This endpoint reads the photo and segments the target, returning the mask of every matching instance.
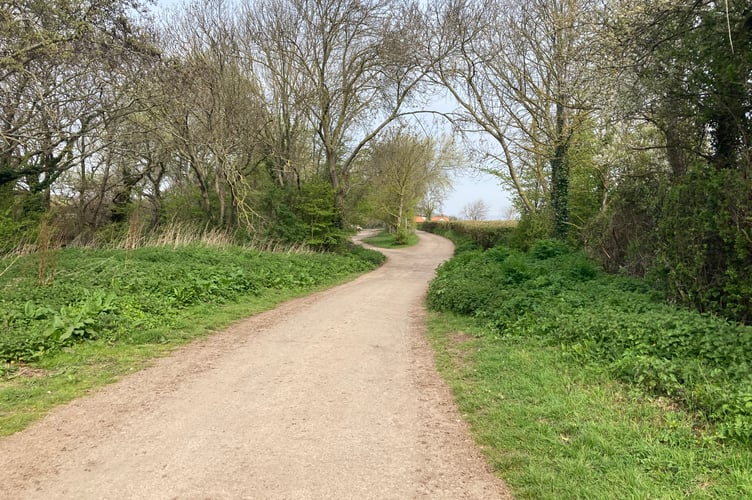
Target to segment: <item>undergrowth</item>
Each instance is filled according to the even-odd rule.
[[[749,444],[752,433],[752,328],[665,304],[663,297],[642,281],[606,274],[581,253],[554,241],[540,241],[524,253],[504,247],[462,251],[441,267],[429,290],[428,303],[431,309],[475,317],[491,335],[507,338],[519,337],[543,339],[548,345],[556,346],[582,363],[598,366],[613,376],[652,394],[668,397],[696,415],[698,428],[718,439],[730,439]]]
[[[507,244],[513,240],[516,233],[517,221],[511,220],[503,221],[444,221],[419,223],[419,229],[429,232],[446,236],[462,246],[487,249],[502,244]]]
[[[459,408],[470,425],[476,440],[491,466],[506,482],[515,498],[546,499],[750,498],[752,494],[752,450],[741,444],[720,442],[712,437],[698,434],[694,415],[663,397],[650,397],[626,384],[619,383],[593,363],[583,363],[541,337],[503,336],[490,334],[481,320],[467,316],[433,312],[428,315],[428,332],[436,353],[437,366],[452,388]]]
[[[97,339],[112,343],[141,344],[161,341],[160,330],[176,324],[190,308],[202,304],[225,304],[249,296],[258,296],[269,290],[309,290],[376,267],[383,259],[383,255],[357,247],[338,253],[282,253],[262,252],[229,245],[221,248],[193,244],[176,248],[152,247],[131,249],[61,249],[56,251],[54,277],[42,283],[38,279],[38,270],[46,256],[40,253],[0,260],[0,332],[0,360],[8,370],[9,363],[37,361],[52,353],[84,341]]]

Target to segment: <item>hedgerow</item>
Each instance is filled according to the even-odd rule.
[[[426,222],[419,224],[419,229],[429,232],[444,235],[448,237],[460,238],[468,248],[488,249],[501,244],[508,244],[515,232],[516,221],[442,221],[438,222]]]
[[[619,378],[652,393],[669,397],[691,409],[706,422],[713,424],[719,436],[744,440],[752,439],[752,329],[711,315],[704,315],[665,304],[664,297],[640,280],[607,274],[581,253],[554,241],[542,241],[535,244],[525,253],[503,247],[462,252],[441,267],[429,289],[428,304],[432,309],[473,316],[483,320],[493,335],[542,337],[586,362],[597,363]]]

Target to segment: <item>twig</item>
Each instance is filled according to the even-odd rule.
[[[1,272],[0,273],[0,277],[12,267],[15,263],[21,256],[19,253],[12,262]]]
[[[726,16],[728,33],[731,52],[733,54],[735,53],[733,44],[731,28],[730,21],[729,8],[729,4],[728,0],[725,0],[725,4]]]

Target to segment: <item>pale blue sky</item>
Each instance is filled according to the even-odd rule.
[[[453,188],[444,203],[442,212],[446,215],[462,218],[464,206],[481,199],[489,208],[487,216],[488,220],[504,219],[511,204],[511,193],[506,189],[500,186],[499,178],[488,174],[468,167],[480,160],[472,158],[478,154],[467,152],[465,156],[467,164],[462,166],[453,176]],[[457,112],[457,105],[447,92],[439,92],[431,101],[425,104],[424,109],[445,113]],[[431,125],[426,124],[427,128],[438,134],[451,134],[452,127],[443,119],[433,119]],[[456,136],[458,148],[463,148],[463,141]],[[479,135],[464,138],[475,143]]]
[[[453,191],[448,196],[443,208],[445,215],[454,216],[462,218],[463,208],[468,204],[481,198],[489,208],[488,219],[492,220],[505,218],[505,213],[511,205],[509,194],[503,188],[499,186],[498,179],[488,174],[473,174],[464,173],[455,178]]]

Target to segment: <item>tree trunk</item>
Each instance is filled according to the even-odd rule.
[[[556,104],[556,117],[557,143],[554,150],[554,156],[551,162],[551,203],[553,219],[553,236],[558,239],[562,240],[566,239],[569,227],[568,220],[568,198],[569,176],[569,166],[567,158],[568,148],[568,140],[565,136],[565,112],[564,107],[561,102]]]

